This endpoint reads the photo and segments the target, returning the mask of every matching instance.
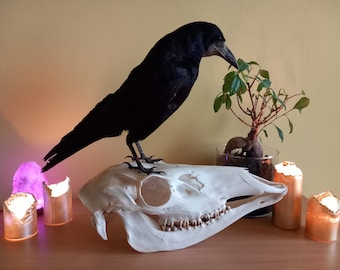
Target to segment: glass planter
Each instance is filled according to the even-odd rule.
[[[263,148],[264,156],[261,158],[256,158],[239,156],[230,154],[226,155],[225,150],[225,145],[216,148],[216,165],[227,166],[231,166],[244,167],[248,168],[250,173],[257,175],[270,181],[273,181],[275,165],[278,163],[279,156],[279,152],[277,149],[264,145]],[[268,206],[249,213],[246,217],[258,217],[270,214],[272,210],[272,206]],[[234,198],[234,200],[245,198],[243,197]]]

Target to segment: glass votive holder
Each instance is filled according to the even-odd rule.
[[[71,221],[72,219],[72,194],[70,184],[70,180],[67,176],[66,179],[56,184],[52,184],[48,185],[45,183],[43,183],[44,205],[44,224],[54,226],[62,225]]]
[[[326,242],[331,242],[337,240],[338,230],[339,230],[340,210],[340,200],[331,193],[332,192],[327,191],[310,197],[308,204],[306,220],[305,235],[310,238],[317,241]]]
[[[4,231],[4,239],[11,241],[18,241],[27,239],[34,236],[38,233],[37,216],[37,211],[36,209],[37,201],[33,195],[29,193],[22,192],[18,192],[11,195],[3,204]]]

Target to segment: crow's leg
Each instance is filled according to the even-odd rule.
[[[153,159],[152,156],[148,157],[145,154],[139,142],[138,141],[134,143],[136,144],[139,154],[140,152],[140,159],[142,159],[146,162],[149,163],[153,163],[161,161],[163,159]]]
[[[154,171],[154,167],[150,168],[145,168],[142,164],[139,158],[138,157],[136,152],[132,144],[133,143],[127,143],[128,146],[133,156],[133,160],[137,163],[137,167],[132,166],[130,163],[126,162],[128,165],[130,169],[139,169],[139,171],[140,171],[147,174],[156,173],[164,173],[161,171]],[[137,143],[136,144],[137,146]],[[139,146],[140,148],[140,145]]]

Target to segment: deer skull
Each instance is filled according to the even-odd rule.
[[[98,233],[103,239],[107,241],[106,224],[116,212],[122,219],[126,228],[128,242],[132,248],[140,252],[150,252],[182,249],[202,241],[224,229],[245,215],[257,209],[271,205],[279,201],[285,194],[287,190],[284,185],[268,181],[249,173],[245,168],[224,166],[178,165],[174,164],[158,163],[157,168],[165,173],[146,175],[130,169],[125,164],[117,165],[108,168],[85,184],[79,192],[79,196],[84,205],[92,212],[94,224]],[[240,196],[251,196],[247,198],[230,202],[229,199]]]

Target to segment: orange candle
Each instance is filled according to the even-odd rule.
[[[37,201],[33,195],[29,193],[22,192],[18,192],[11,195],[3,204],[4,231],[4,237],[6,240],[15,241],[23,240],[32,237],[38,233],[37,216],[37,211],[36,209]]]
[[[46,183],[43,183],[44,205],[44,223],[47,225],[61,225],[70,222],[72,219],[72,195],[70,185],[70,180],[68,177],[64,180],[56,184],[47,185]]]
[[[286,229],[296,229],[300,228],[301,224],[301,213],[302,193],[302,189],[303,177],[302,172],[293,162],[285,161],[275,166],[274,175],[274,182],[283,183],[287,188],[287,193],[282,200],[277,203],[273,206],[273,223],[277,226]]]
[[[309,199],[307,212],[305,232],[306,236],[314,240],[325,242],[331,242],[336,240],[339,228],[340,212],[340,200],[331,193],[332,192],[327,191],[322,193],[318,195],[314,195]]]

